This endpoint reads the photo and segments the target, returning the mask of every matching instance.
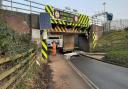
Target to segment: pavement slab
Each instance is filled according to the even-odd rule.
[[[52,75],[53,75],[53,79],[52,79],[54,83],[53,86],[54,84],[55,89],[88,89],[86,84],[85,83],[77,74],[71,67],[67,62],[67,61],[64,57],[63,55],[58,55],[56,56],[50,56],[51,63],[49,64],[51,69],[53,70]]]

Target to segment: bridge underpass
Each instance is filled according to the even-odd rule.
[[[50,22],[52,26],[52,28],[47,30],[48,34],[48,37],[54,37],[58,39],[59,37],[59,42],[57,42],[64,52],[68,51],[72,51],[72,52],[77,49],[78,50],[87,51],[88,53],[89,49],[89,35],[90,27],[89,20],[89,16],[84,15],[76,13],[72,13],[57,9],[51,6],[46,6],[45,10],[48,12],[51,18]],[[59,77],[60,79],[61,80],[56,82],[60,82],[60,85],[64,83],[66,84],[63,86],[67,86],[68,85],[69,87],[65,89],[86,89],[84,88],[89,89],[86,87],[86,83],[74,72],[73,71],[68,65],[66,65],[66,60],[64,61],[62,61],[64,59],[63,55],[58,55],[55,57],[50,57],[50,55],[46,55],[45,53],[45,57],[47,57],[55,63],[52,67],[56,66],[55,71],[58,67],[58,70],[62,70],[61,68],[65,69],[63,70],[65,71],[61,73],[61,72],[56,73],[54,72],[56,74],[61,74],[63,75]],[[25,17],[29,18],[30,22],[30,26],[31,25],[33,26],[29,28],[32,29],[36,28],[36,30],[40,31],[38,25],[38,19],[39,15],[35,15],[37,16],[35,17],[34,18],[32,13],[26,15],[29,15]],[[70,73],[67,76],[66,74],[67,72],[66,68],[63,68],[64,66],[67,67],[65,66],[69,67],[67,69],[71,69],[68,72]],[[70,82],[66,83],[65,82],[66,80],[67,82],[69,78]],[[59,62],[59,66],[56,65],[57,62]],[[57,39],[53,39],[51,42],[54,40],[56,40]],[[58,61],[61,60],[61,63]],[[22,12],[19,14],[23,14]],[[39,62],[36,63],[39,65],[41,65],[37,63]],[[47,47],[44,48],[47,49]],[[72,73],[69,72],[72,71]],[[66,78],[67,80],[64,79]],[[61,43],[60,41],[61,39]],[[55,58],[55,62],[54,60]],[[64,62],[65,64],[63,64]],[[72,84],[73,82],[73,86]],[[33,18],[35,19],[32,19]],[[44,54],[44,51],[43,52]],[[47,58],[46,59],[47,61]],[[62,64],[64,65],[61,65]]]
[[[62,52],[73,52],[74,50],[78,50],[89,51],[89,33],[90,29],[89,28],[90,26],[89,21],[89,17],[85,15],[73,13],[64,11],[60,9],[55,8],[51,6],[48,6],[48,4],[45,8],[46,12],[50,15],[50,21],[52,26],[53,27],[47,30],[48,34],[48,37],[47,42],[49,49],[51,46],[53,41],[55,41],[57,43],[57,47],[62,50],[60,51]]]

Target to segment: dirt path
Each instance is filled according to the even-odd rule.
[[[51,69],[53,70],[52,75],[53,75],[53,79],[52,79],[54,83],[53,85],[55,89],[87,89],[86,85],[76,73],[70,66],[66,61],[61,55],[58,55],[55,57],[50,56],[51,61],[50,65],[49,63]]]

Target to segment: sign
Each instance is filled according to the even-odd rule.
[[[42,30],[46,29],[46,30],[50,28],[52,28],[52,26],[50,20],[50,15],[49,14],[45,12],[46,13],[40,13],[39,23],[40,25],[40,30]]]
[[[35,39],[40,39],[40,30],[38,29],[32,29],[32,38]]]
[[[60,17],[60,12],[56,10],[54,13],[54,17],[57,19],[61,18]]]
[[[39,48],[41,44],[40,37],[40,30],[38,29],[32,29],[32,41],[36,42],[38,46]]]
[[[42,36],[43,36],[43,39],[47,39],[48,38],[47,33],[47,31],[45,29]]]
[[[55,10],[54,13],[54,17],[57,19],[66,20],[68,22],[77,22],[78,20],[78,16],[70,13],[58,10]]]
[[[107,13],[107,19],[108,21],[112,21],[113,17],[113,14],[111,13]]]

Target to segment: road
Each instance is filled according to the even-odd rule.
[[[96,85],[98,85],[96,86],[100,88],[98,89],[128,89],[128,68],[126,68],[110,64],[99,61],[83,56],[76,56],[71,58],[71,62],[79,69]]]

